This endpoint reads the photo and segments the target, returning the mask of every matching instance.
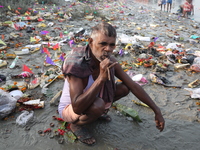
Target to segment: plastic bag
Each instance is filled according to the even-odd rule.
[[[191,71],[200,72],[200,57],[196,57],[193,62],[193,63],[190,67]]]
[[[29,112],[25,110],[26,111],[22,111],[22,114],[18,116],[16,120],[16,124],[22,127],[24,127],[29,121],[33,119],[34,113],[34,111],[31,111]]]
[[[16,104],[17,100],[13,97],[10,95],[11,94],[0,89],[0,119],[4,118],[5,117],[11,113],[16,106]]]
[[[14,90],[10,92],[10,95],[16,99],[18,100],[19,99],[23,96],[23,92],[20,90]]]
[[[193,64],[197,64],[200,65],[200,57],[196,57],[193,62]]]
[[[179,51],[183,51],[182,46],[180,43],[169,43],[166,47],[166,49],[173,49],[171,50],[175,49]]]
[[[200,88],[183,88],[188,91],[189,91],[191,98],[197,99],[195,98],[200,98]]]
[[[131,77],[131,79],[141,86],[147,84],[148,82],[146,78],[142,76],[144,75],[140,74],[137,74],[134,72],[130,70],[129,69],[126,73]]]
[[[191,71],[200,72],[200,65],[198,64],[194,64],[190,66]]]

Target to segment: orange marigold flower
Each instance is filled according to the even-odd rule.
[[[49,79],[48,82],[51,82],[52,80],[53,79]]]
[[[128,70],[129,69],[125,69],[124,72],[127,72]]]
[[[24,87],[20,90],[24,91],[28,88]]]
[[[1,90],[5,90],[5,88],[1,87],[0,88]]]
[[[58,79],[60,79],[64,78],[64,75],[62,74],[58,76]]]

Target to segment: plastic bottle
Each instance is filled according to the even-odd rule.
[[[78,37],[84,34],[85,33],[85,29],[81,28],[76,32],[75,31],[75,35],[73,36]]]
[[[16,57],[13,61],[9,68],[11,68],[11,69],[15,67],[16,65],[16,63],[19,58],[19,56],[16,56]]]

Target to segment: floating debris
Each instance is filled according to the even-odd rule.
[[[137,100],[132,100],[135,104],[146,107],[150,107],[149,106],[142,102],[136,101]]]
[[[193,88],[198,87],[196,86],[200,85],[200,80],[198,79],[196,79],[196,80],[188,84],[188,87]]]

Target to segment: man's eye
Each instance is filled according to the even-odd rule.
[[[108,44],[105,42],[99,43],[103,46],[106,46]]]
[[[108,44],[107,42],[106,42],[99,43],[103,46],[107,46]],[[109,46],[114,47],[115,45],[115,43],[110,43],[112,44],[109,44]]]
[[[114,43],[109,45],[112,47],[116,46],[115,45]]]

